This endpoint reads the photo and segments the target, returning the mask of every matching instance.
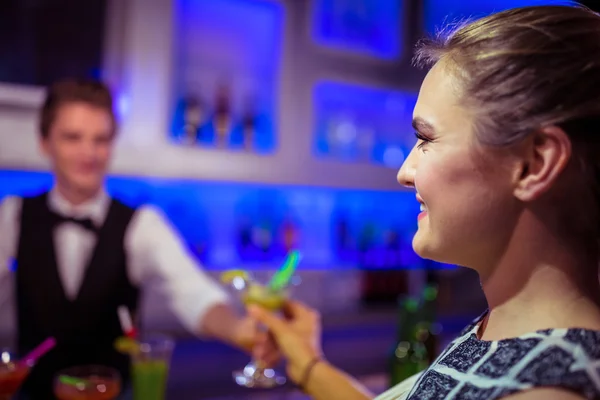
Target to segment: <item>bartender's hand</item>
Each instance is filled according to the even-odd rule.
[[[198,333],[203,336],[214,338],[237,348],[251,354],[255,348],[260,347],[262,355],[260,359],[266,366],[271,367],[276,365],[281,358],[279,350],[272,339],[265,338],[265,334],[259,331],[257,321],[248,315],[240,317],[237,311],[228,304],[217,304],[210,308],[200,321]]]
[[[250,316],[246,316],[239,320],[235,329],[234,334],[233,341],[235,345],[248,353],[254,355],[258,361],[262,362],[265,367],[273,367],[278,364],[281,359],[281,354],[274,340],[265,332],[261,332],[258,328],[258,324],[256,319]]]
[[[248,311],[251,316],[268,327],[270,336],[272,337],[287,360],[287,374],[292,381],[298,384],[303,377],[304,372],[308,365],[316,358],[322,357],[321,342],[321,331],[320,316],[318,312],[296,301],[289,301],[284,307],[285,319],[255,305],[248,306]],[[256,347],[254,357],[262,358],[261,352],[269,349],[268,345]],[[263,338],[263,343],[269,343]]]

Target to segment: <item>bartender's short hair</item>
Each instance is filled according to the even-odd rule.
[[[91,79],[67,79],[55,83],[49,86],[47,92],[45,100],[41,109],[39,123],[39,131],[43,139],[47,137],[56,117],[57,112],[60,107],[69,103],[85,103],[107,111],[110,115],[112,119],[114,128],[116,128],[116,121],[114,107],[113,97],[110,90],[107,85],[100,81]]]

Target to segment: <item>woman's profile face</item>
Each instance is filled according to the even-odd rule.
[[[401,184],[415,188],[417,199],[421,204],[422,211],[418,218],[418,229],[413,240],[413,249],[422,257],[442,262],[472,267],[480,270],[500,258],[509,239],[518,214],[518,204],[512,194],[513,189],[509,156],[478,144],[473,128],[473,118],[468,110],[460,106],[456,81],[440,61],[428,73],[421,87],[413,115],[413,120],[418,140],[398,173],[398,180]]]

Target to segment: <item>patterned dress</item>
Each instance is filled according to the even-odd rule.
[[[458,338],[454,340],[425,372],[416,377],[412,378],[412,382],[402,383],[377,397],[376,400],[426,400],[441,399],[450,400],[499,399],[510,394],[533,388],[553,387],[571,391],[580,395],[587,399],[600,399],[600,332],[578,328],[541,330],[515,338],[496,341],[482,341],[477,336],[482,315],[464,330]]]

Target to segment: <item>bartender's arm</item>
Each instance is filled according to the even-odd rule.
[[[11,337],[14,333],[15,319],[13,303],[14,292],[13,277],[11,271],[12,262],[16,254],[16,248],[19,232],[19,219],[21,207],[21,198],[14,196],[7,196],[0,201],[0,335],[5,335]]]
[[[170,308],[186,328],[196,335],[214,338],[247,351],[251,349],[256,334],[252,320],[240,316],[230,304],[229,297],[220,284],[203,271],[185,246],[183,241],[175,230],[159,210],[153,207],[144,206],[137,211],[126,234],[126,247],[129,251],[130,279],[143,283],[152,280],[158,282],[158,289],[166,295]]]

